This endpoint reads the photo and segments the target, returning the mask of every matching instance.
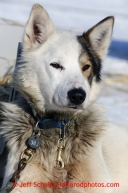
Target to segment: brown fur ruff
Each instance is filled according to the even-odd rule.
[[[81,177],[75,174],[80,169],[78,163],[82,163],[86,158],[87,154],[91,151],[92,148],[102,135],[102,129],[104,125],[104,118],[101,119],[103,113],[97,105],[93,105],[85,111],[81,111],[75,115],[73,117],[68,125],[66,129],[66,146],[63,153],[63,157],[65,164],[65,169],[59,170],[55,168],[56,161],[55,161],[57,153],[57,143],[59,136],[59,129],[53,129],[43,130],[41,134],[41,146],[37,150],[32,160],[23,171],[19,182],[24,181],[24,176],[31,171],[29,170],[35,171],[41,176],[38,179],[36,173],[36,181],[40,181],[47,182],[51,181],[54,182],[64,181],[68,181],[75,177],[76,181],[81,181]],[[18,163],[21,152],[27,147],[26,144],[27,139],[32,135],[34,124],[35,126],[35,121],[31,115],[28,109],[28,105],[25,100],[18,100],[16,104],[6,103],[0,103],[0,112],[2,115],[2,123],[0,127],[0,134],[4,136],[6,142],[9,149],[10,153],[14,155]],[[65,117],[60,115],[54,114],[54,117],[58,117],[60,119]],[[64,192],[59,189],[53,190],[58,193]],[[27,177],[30,182],[32,178]],[[14,165],[15,169],[17,168],[17,165]],[[38,173],[41,171],[43,172],[40,174]]]

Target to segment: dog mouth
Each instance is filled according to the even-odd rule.
[[[59,109],[63,111],[64,110],[65,111],[66,110],[70,110],[68,111],[75,110],[73,111],[78,110],[83,110],[83,105],[81,104],[79,105],[70,103],[70,101],[67,105],[66,103],[65,105],[60,103],[59,105],[55,100],[53,100],[53,104],[54,104],[57,109],[58,107],[58,111]]]
[[[74,109],[79,109],[78,106],[67,106],[67,108]]]
[[[74,105],[70,104],[66,106],[66,108],[75,110],[79,109],[78,110],[82,109],[81,110],[83,109],[82,105]]]
[[[75,110],[73,111],[78,110],[82,110],[83,109],[82,105],[74,105],[70,104],[66,105],[61,105],[63,106],[55,104],[56,107],[61,109],[62,110],[66,111],[64,110],[68,111],[67,110],[71,111],[69,110]]]
[[[70,107],[68,108],[77,109],[76,105],[75,107]]]

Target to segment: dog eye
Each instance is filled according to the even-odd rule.
[[[88,65],[86,65],[81,69],[84,71],[88,70],[90,67],[90,65],[86,64]]]
[[[51,66],[57,69],[61,68],[62,70],[63,68],[63,67],[57,63],[50,63]]]

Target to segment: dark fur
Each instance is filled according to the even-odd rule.
[[[96,81],[99,82],[101,81],[101,60],[95,52],[90,44],[88,37],[87,39],[87,35],[86,33],[81,36],[78,36],[78,40],[81,45],[83,49],[83,54],[84,52],[88,54],[89,58],[90,62],[91,60],[92,66],[93,68],[91,73],[89,77],[88,76],[88,80],[91,86],[91,84],[94,76],[95,78],[96,76]]]

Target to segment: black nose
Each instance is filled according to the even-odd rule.
[[[71,103],[77,105],[79,105],[83,103],[85,99],[86,95],[85,91],[81,89],[73,89],[68,92],[68,97]]]

